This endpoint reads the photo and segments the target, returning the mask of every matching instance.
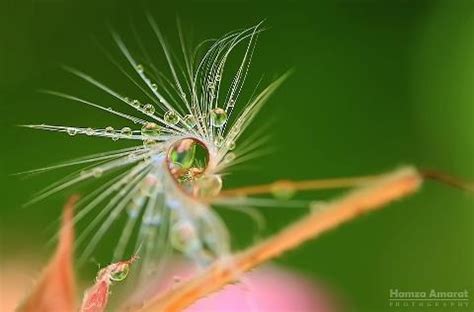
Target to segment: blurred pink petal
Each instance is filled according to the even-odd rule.
[[[74,232],[72,220],[74,206],[78,198],[77,196],[73,196],[69,200],[64,209],[63,221],[60,232],[59,241],[55,254],[42,274],[42,276],[37,284],[18,309],[18,311],[29,312],[70,312],[75,311],[75,282],[73,268],[73,250]]]
[[[318,285],[314,282],[304,278],[298,274],[273,265],[267,265],[244,274],[238,283],[227,285],[220,291],[201,299],[184,311],[189,312],[243,312],[264,312],[268,311],[275,312],[331,312],[340,311],[339,304],[334,300],[334,296],[324,287]],[[131,298],[126,306],[130,307],[129,311],[133,311],[149,298],[170,288],[175,287],[177,283],[185,282],[194,275],[193,265],[179,261],[174,261],[165,266],[166,275],[154,278],[152,282],[140,287],[139,291]]]

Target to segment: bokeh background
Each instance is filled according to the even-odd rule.
[[[272,152],[248,163],[246,168],[228,177],[224,185],[234,186],[273,181],[280,178],[307,179],[380,173],[404,164],[440,169],[458,176],[474,179],[474,2],[470,1],[249,1],[132,1],[0,0],[0,105],[1,139],[0,172],[1,262],[28,256],[45,259],[53,248],[47,243],[55,229],[55,221],[67,196],[79,190],[74,188],[29,207],[21,207],[35,192],[66,174],[66,169],[29,177],[11,175],[17,172],[49,165],[68,159],[127,145],[121,142],[41,132],[15,126],[27,123],[104,126],[117,122],[106,114],[74,103],[37,93],[37,89],[48,88],[88,97],[107,106],[111,99],[59,69],[62,64],[72,65],[112,85],[132,89],[100,52],[97,42],[118,59],[121,55],[110,39],[108,24],[123,33],[129,32],[131,23],[144,25],[145,11],[152,14],[171,43],[176,42],[176,16],[180,17],[190,38],[195,43],[210,37],[214,38],[234,29],[252,25],[264,19],[268,29],[260,36],[247,84],[251,90],[263,75],[266,82],[291,68],[296,70],[270,100],[249,131],[267,126]],[[428,182],[419,194],[345,225],[279,258],[276,262],[289,267],[325,285],[355,311],[396,311],[388,305],[389,288],[411,291],[435,289],[449,291],[466,289],[474,293],[474,198],[462,192]],[[241,248],[251,242],[256,227],[246,218],[236,212],[222,211],[232,231],[235,248]],[[271,234],[305,212],[299,208],[275,208],[260,208],[268,222],[262,236]],[[318,192],[298,196],[306,199],[323,200],[335,196],[338,192]],[[93,263],[82,274],[89,276],[96,268]],[[427,309],[405,308],[399,311],[423,311]],[[450,308],[432,308],[433,311],[454,311]],[[104,251],[113,246],[103,245]]]

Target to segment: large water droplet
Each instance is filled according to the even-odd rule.
[[[173,125],[177,124],[179,121],[179,115],[174,111],[170,111],[172,110],[165,112],[164,118],[165,122],[166,122]]]
[[[208,165],[209,155],[207,148],[198,140],[191,138],[185,138],[174,143],[170,148],[167,156],[168,168],[175,179],[187,192],[191,193],[194,180],[202,174]]]
[[[221,108],[216,108],[211,111],[211,121],[213,126],[218,127],[222,127],[225,123],[227,119],[227,113]]]
[[[138,64],[136,65],[136,69],[139,73],[143,73],[144,69],[143,65],[142,64]]]

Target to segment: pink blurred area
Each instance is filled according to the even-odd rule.
[[[341,305],[335,294],[331,293],[328,288],[306,278],[299,274],[275,265],[266,265],[243,275],[238,283],[230,284],[226,286],[220,291],[200,300],[184,311],[191,312],[297,312],[332,312],[341,311]],[[189,265],[173,263],[175,264],[166,266],[166,275],[144,287],[132,297],[129,303],[133,306],[154,294],[173,287],[178,283],[184,283],[194,272]]]
[[[342,311],[340,300],[329,288],[306,278],[297,273],[275,265],[267,265],[243,275],[238,283],[228,285],[220,291],[200,300],[186,310],[188,312],[307,312],[333,312]],[[0,268],[0,311],[4,312],[13,311],[33,286],[40,274],[42,266],[20,259],[8,261],[2,261]],[[164,290],[174,287],[179,283],[183,283],[194,274],[192,266],[180,260],[176,260],[165,266],[165,275],[150,281],[145,287],[141,287],[123,306],[140,306],[144,299]],[[118,301],[114,296],[114,291],[112,286],[112,301]],[[106,311],[121,311],[112,308]],[[90,281],[85,284],[89,285],[94,281]]]

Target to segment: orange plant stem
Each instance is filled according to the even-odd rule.
[[[148,301],[140,311],[152,312],[165,311],[181,311],[199,299],[218,290],[228,283],[236,280],[242,272],[248,271],[256,266],[300,245],[306,241],[314,238],[325,232],[357,217],[364,213],[381,208],[391,201],[405,197],[417,191],[421,184],[423,179],[416,169],[410,167],[401,169],[372,181],[369,185],[351,192],[342,198],[329,203],[324,209],[310,214],[290,225],[275,235],[248,249],[233,256],[229,259],[224,259],[216,263],[201,274],[189,281],[185,282],[173,289]]]

